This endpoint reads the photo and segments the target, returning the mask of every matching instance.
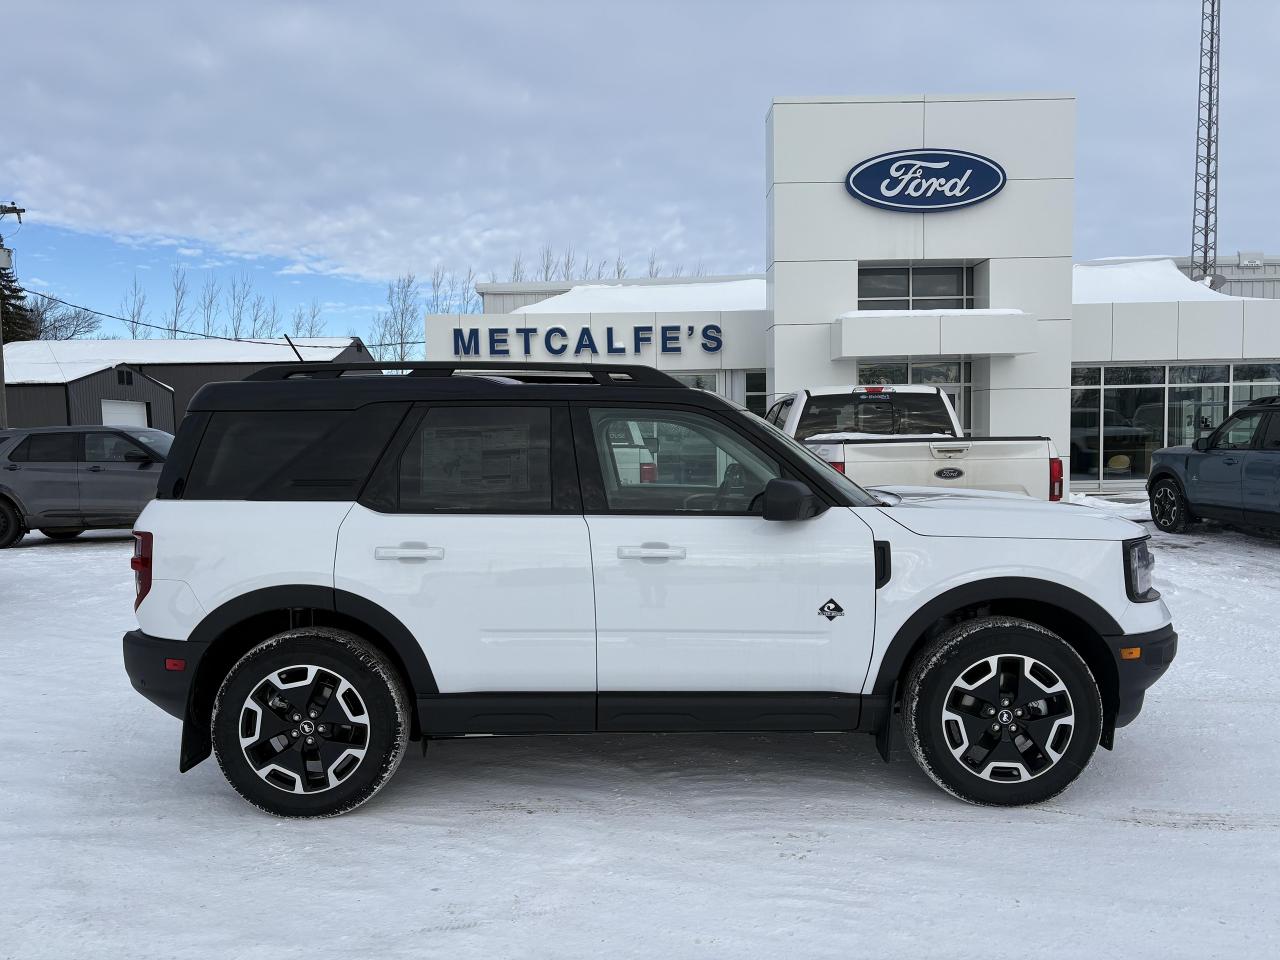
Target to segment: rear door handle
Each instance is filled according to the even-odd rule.
[[[682,547],[672,547],[665,544],[644,544],[633,546],[618,546],[617,551],[618,559],[686,559],[686,549]]]
[[[4,469],[10,471],[15,471],[20,469],[20,466],[16,463],[9,463],[5,465]]]
[[[1234,465],[1240,462],[1238,459],[1233,457],[1227,457],[1222,460],[1224,465]]]
[[[443,559],[445,552],[444,548],[421,545],[403,544],[399,546],[377,546],[374,551],[374,557],[378,560],[395,560],[405,562],[419,562],[436,559]]]
[[[101,465],[92,465],[87,468],[89,472],[102,472],[104,469]]]

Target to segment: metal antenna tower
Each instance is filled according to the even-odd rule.
[[[1202,14],[1197,135],[1197,153],[1195,173],[1195,199],[1190,277],[1198,281],[1213,276],[1216,272],[1219,98],[1219,53],[1221,0],[1202,0]]]

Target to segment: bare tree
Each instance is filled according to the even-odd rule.
[[[232,278],[224,297],[228,322],[228,331],[231,337],[238,338],[242,336],[245,330],[246,311],[251,293],[252,287],[249,277],[243,273]]]
[[[67,340],[85,337],[97,333],[101,324],[101,319],[91,311],[80,307],[70,307],[40,296],[30,295],[25,299],[25,307],[33,323],[35,340]]]
[[[480,300],[475,288],[477,278],[476,271],[469,266],[465,277],[461,282],[461,288],[459,296],[458,312],[466,314],[478,312]]]
[[[524,282],[526,278],[522,253],[517,253],[513,260],[509,276],[509,282],[515,283]]]
[[[627,268],[623,256],[620,251],[615,258],[613,265],[613,275],[615,279],[622,279],[626,277],[627,273]]]
[[[693,270],[692,276],[697,277],[703,277],[707,275],[706,268],[703,261],[700,257]]]
[[[558,261],[551,244],[545,244],[540,248],[538,279],[542,281],[550,281],[555,279]]]
[[[425,306],[426,312],[432,314],[440,314],[448,312],[448,305],[446,292],[447,276],[443,266],[437,265],[433,269],[428,282],[428,291]]]
[[[146,309],[147,295],[139,284],[135,273],[130,287],[125,293],[121,302],[120,310],[130,337],[134,339],[146,339],[150,337],[150,328],[145,326],[147,314]]]
[[[669,276],[676,278],[681,278],[684,274],[685,268],[683,263],[678,264],[670,271]]]
[[[251,298],[248,305],[249,335],[254,338],[268,336],[266,329],[269,317],[265,295],[255,294]]]
[[[171,274],[171,285],[173,296],[172,307],[165,320],[166,334],[170,339],[176,339],[184,327],[189,311],[186,303],[188,292],[188,286],[185,266],[175,262]]]
[[[201,321],[201,331],[207,335],[214,335],[218,333],[218,308],[220,296],[220,289],[216,277],[211,273],[207,272],[198,297],[197,305]]]
[[[368,345],[370,349],[380,361],[404,361],[418,355],[423,329],[423,322],[420,286],[414,274],[410,273],[397,278],[388,285],[386,297],[387,309],[376,314],[372,322]]]
[[[560,270],[560,278],[565,281],[571,281],[574,277],[574,271],[576,263],[576,255],[572,244],[568,244],[561,258],[559,270]]]
[[[295,337],[318,337],[324,334],[324,325],[321,315],[320,303],[314,298],[306,305],[300,304],[295,307],[291,315],[290,328],[291,335]]]
[[[647,274],[649,278],[656,278],[660,276],[661,267],[656,248],[651,248],[648,258],[647,269]]]
[[[593,270],[596,269],[590,256],[586,256],[583,261],[579,278],[582,279],[591,279]]]
[[[600,280],[604,279],[608,268],[608,264],[605,258],[601,258],[597,263],[594,275],[594,279]]]

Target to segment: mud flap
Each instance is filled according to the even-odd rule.
[[[901,752],[905,745],[897,715],[898,693],[898,682],[895,681],[890,693],[888,709],[882,722],[877,729],[875,735],[876,746],[880,755],[885,762],[892,762]]]

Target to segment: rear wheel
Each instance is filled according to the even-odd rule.
[[[1102,727],[1102,707],[1097,683],[1079,654],[1059,636],[1031,622],[1008,617],[993,617],[963,622],[945,633],[919,655],[908,676],[902,706],[909,746],[918,763],[937,784],[960,799],[979,804],[1016,805],[1045,801],[1064,791],[1086,767],[1098,744]]]
[[[83,528],[40,528],[39,532],[45,536],[51,539],[60,541],[73,539],[85,532]]]
[[[22,526],[21,521],[14,506],[7,500],[0,498],[0,549],[9,547],[21,540],[25,532]]]
[[[1160,529],[1167,533],[1186,533],[1191,523],[1191,507],[1178,484],[1166,477],[1162,480],[1157,480],[1155,485],[1151,489],[1151,518]]]
[[[346,813],[372,798],[392,776],[404,755],[410,726],[407,695],[395,670],[380,652],[353,634],[325,628],[309,628],[280,633],[249,651],[232,668],[221,685],[214,704],[212,727],[215,755],[227,779],[244,800],[281,817],[321,817]]]

